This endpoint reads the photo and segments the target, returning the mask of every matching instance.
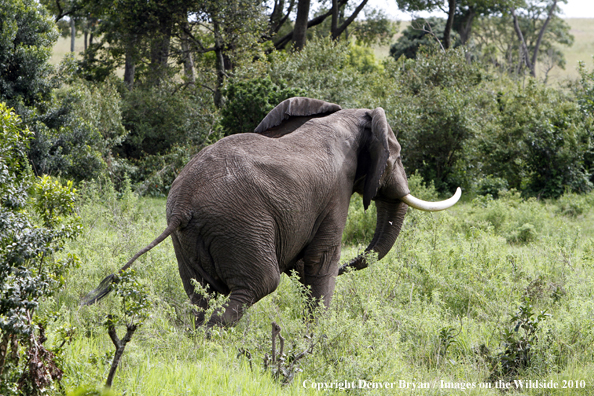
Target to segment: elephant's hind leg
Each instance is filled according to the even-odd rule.
[[[212,327],[216,325],[231,326],[237,323],[241,318],[246,310],[262,298],[276,290],[280,282],[280,274],[276,260],[272,254],[263,254],[259,255],[245,255],[252,258],[259,257],[258,264],[250,263],[235,263],[233,275],[226,279],[231,289],[229,299],[225,305],[224,310],[215,311],[208,322],[207,327]]]
[[[195,318],[195,326],[201,326],[205,321],[205,312],[209,306],[209,301],[207,297],[195,291],[195,286],[191,280],[194,280],[203,286],[206,286],[207,284],[200,274],[195,271],[195,266],[199,264],[196,252],[190,252],[182,248],[176,235],[172,233],[172,239],[178,263],[178,267],[180,275],[185,291],[189,298],[191,303],[198,308],[194,310]]]
[[[217,310],[213,313],[208,322],[206,327],[211,328],[215,326],[231,326],[238,322],[243,315],[244,311],[256,302],[252,292],[248,290],[237,290],[231,292],[228,302],[225,305],[223,309]]]

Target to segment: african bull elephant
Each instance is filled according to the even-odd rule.
[[[339,270],[342,233],[346,223],[350,197],[355,192],[362,194],[365,210],[373,199],[377,207],[377,223],[374,237],[367,249],[375,251],[380,259],[388,253],[399,234],[408,205],[423,210],[442,210],[453,205],[460,198],[460,188],[450,200],[434,203],[421,201],[411,196],[400,155],[401,147],[387,122],[383,109],[342,109],[337,105],[314,99],[298,97],[283,101],[266,116],[253,133],[231,135],[204,149],[187,164],[173,183],[168,197],[166,210],[168,226],[160,236],[134,256],[120,271],[126,269],[140,256],[171,235],[184,287],[192,303],[206,309],[208,301],[194,291],[191,278],[229,297],[225,312],[211,317],[207,325],[233,324],[241,318],[243,310],[274,291],[279,284],[281,273],[289,273],[299,261],[303,263],[301,282],[311,288],[311,297],[322,298],[327,307],[330,302]],[[84,302],[95,302],[109,292],[112,274]],[[344,267],[364,268],[367,264],[362,254]]]

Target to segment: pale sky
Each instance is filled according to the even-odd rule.
[[[563,16],[566,18],[594,18],[594,0],[568,0],[566,4],[559,3],[558,6],[560,6],[563,11]],[[383,9],[392,19],[401,20],[411,20],[411,14],[400,12],[397,8],[395,0],[369,0],[369,6]],[[430,15],[429,13],[418,13],[418,16],[425,17]],[[440,12],[435,15],[441,17],[445,16],[444,12]]]

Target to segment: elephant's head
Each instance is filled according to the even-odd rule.
[[[439,202],[426,202],[412,196],[409,191],[406,174],[400,157],[401,147],[388,123],[383,108],[377,108],[373,110],[344,110],[344,118],[337,115],[328,118],[328,122],[356,118],[357,122],[348,123],[354,128],[351,132],[357,136],[358,150],[356,172],[353,185],[353,192],[359,192],[363,197],[364,208],[367,209],[372,200],[376,201],[377,219],[375,234],[365,252],[375,251],[380,259],[385,256],[392,247],[399,234],[408,206],[425,211],[437,211],[446,209],[454,205],[462,195],[459,188],[451,199]],[[272,137],[281,137],[295,131],[312,118],[326,117],[341,110],[340,106],[322,101],[308,98],[292,98],[284,101],[271,111],[254,131]],[[358,270],[368,266],[364,253],[341,268],[340,273],[344,272],[348,266]]]
[[[355,185],[355,191],[361,193],[365,210],[373,199],[376,203],[377,213],[376,229],[372,240],[365,252],[373,251],[377,253],[379,259],[383,258],[393,246],[400,232],[408,206],[425,211],[437,211],[446,209],[454,205],[459,199],[462,191],[458,188],[455,195],[448,200],[437,202],[429,202],[418,199],[411,195],[408,187],[407,178],[401,159],[401,147],[387,121],[384,110],[380,107],[367,112],[368,123],[363,125],[367,139],[367,149],[361,151]],[[362,269],[368,266],[365,253],[354,259],[340,269],[340,275],[349,267],[356,269]]]

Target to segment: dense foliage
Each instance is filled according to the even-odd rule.
[[[81,231],[77,216],[73,216],[75,191],[70,181],[64,187],[60,182],[49,177],[34,178],[26,156],[27,146],[32,134],[22,127],[19,117],[0,103],[0,380],[0,393],[5,394],[37,394],[53,386],[53,381],[62,377],[62,370],[57,364],[55,354],[42,344],[46,341],[45,328],[53,315],[54,319],[60,314],[38,313],[39,304],[56,293],[64,285],[68,270],[77,263],[77,257],[71,254],[56,257],[56,253],[63,250],[66,242],[76,237]]]
[[[51,55],[52,47],[57,38],[57,32],[51,16],[48,11],[35,0],[1,0],[0,5],[0,96],[12,106],[21,105],[30,106],[47,97],[51,93],[52,83],[51,78],[52,67],[48,62]]]

